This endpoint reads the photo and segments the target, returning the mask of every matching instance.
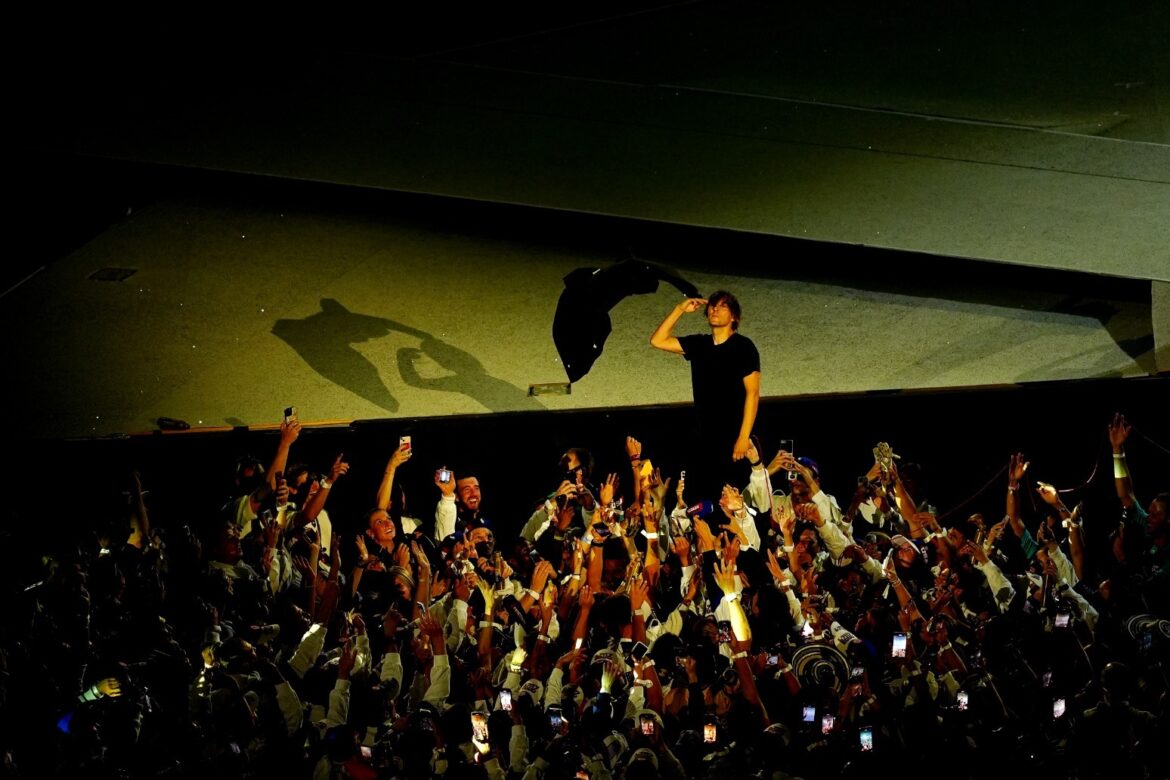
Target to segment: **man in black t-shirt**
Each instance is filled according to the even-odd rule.
[[[732,478],[732,462],[744,459],[748,450],[759,402],[760,361],[758,352],[751,340],[737,332],[741,312],[739,301],[727,291],[717,291],[707,299],[689,298],[677,305],[651,336],[651,345],[659,349],[682,355],[691,363],[693,394],[699,425],[700,460],[705,463],[703,480],[711,489]],[[677,337],[672,334],[675,324],[683,314],[694,312],[704,307],[711,333]]]

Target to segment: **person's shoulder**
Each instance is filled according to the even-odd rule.
[[[752,340],[748,337],[736,332],[728,342],[734,343],[734,348],[737,354],[741,356],[744,360],[752,364],[752,370],[758,371],[760,368],[760,359],[758,349]]]
[[[732,334],[731,340],[735,342],[740,348],[750,348],[754,350],[756,349],[755,345],[751,338],[737,331]]]

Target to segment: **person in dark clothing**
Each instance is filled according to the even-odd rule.
[[[682,355],[691,363],[692,386],[698,422],[701,457],[700,474],[707,489],[716,489],[726,482],[736,485],[733,463],[746,458],[759,403],[760,364],[759,353],[752,341],[738,332],[741,310],[738,300],[729,292],[717,291],[708,298],[689,298],[677,305],[652,334],[651,345],[659,349]],[[673,335],[674,326],[684,314],[695,312],[703,307],[711,333],[677,337]]]

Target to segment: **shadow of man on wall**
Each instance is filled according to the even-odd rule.
[[[322,298],[320,311],[302,319],[280,319],[274,323],[271,332],[290,346],[321,376],[392,414],[399,410],[400,403],[383,381],[377,366],[354,347],[358,344],[372,341],[397,332],[421,340],[418,348],[401,348],[396,359],[403,383],[416,388],[461,393],[477,401],[491,411],[527,410],[544,408],[542,404],[527,396],[526,391],[490,375],[474,356],[423,331],[388,318],[350,311],[336,299]],[[424,354],[451,374],[430,380],[420,376],[413,362]]]

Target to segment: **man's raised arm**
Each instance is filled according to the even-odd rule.
[[[707,300],[699,298],[688,298],[675,306],[651,336],[650,343],[655,348],[681,355],[684,351],[678,338],[673,335],[673,328],[683,314],[692,313],[706,305]]]

